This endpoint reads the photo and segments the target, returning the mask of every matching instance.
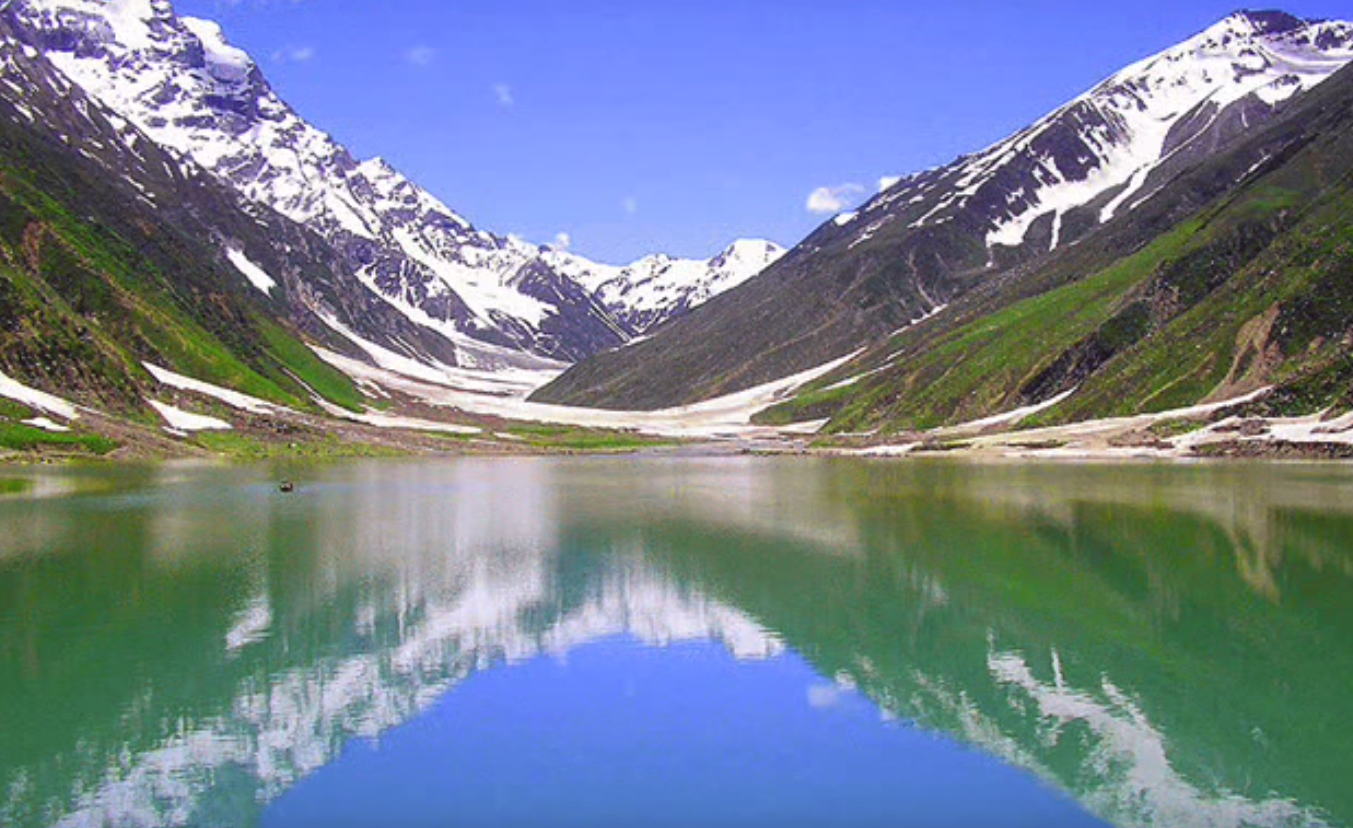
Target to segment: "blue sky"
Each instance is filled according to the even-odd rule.
[[[807,210],[809,195],[818,187],[875,189],[879,177],[924,169],[995,142],[1126,65],[1183,39],[1233,11],[1238,0],[1134,0],[1130,2],[948,0],[944,1],[603,0],[176,0],[179,13],[218,19],[233,42],[254,54],[283,98],[362,157],[383,156],[480,227],[545,243],[566,232],[576,252],[616,264],[656,251],[704,258],[737,237],[764,237],[793,245],[825,218]],[[1285,9],[1305,17],[1349,17],[1348,0],[1293,0]]]

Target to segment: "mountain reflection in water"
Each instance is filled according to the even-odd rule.
[[[1353,678],[1353,473],[1325,466],[1112,467],[793,460],[651,459],[391,461],[285,469],[303,484],[295,495],[278,496],[270,469],[194,467],[11,472],[50,482],[27,490],[55,494],[0,499],[0,821],[8,825],[235,824],[340,757],[356,738],[373,741],[419,719],[471,676],[624,637],[650,649],[712,641],[743,663],[797,659],[826,680],[815,693],[859,692],[887,718],[950,737],[1031,773],[1117,825],[1353,825],[1350,688]]]

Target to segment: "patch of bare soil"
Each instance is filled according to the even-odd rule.
[[[1191,451],[1194,456],[1213,458],[1259,459],[1295,459],[1332,460],[1353,458],[1353,445],[1329,442],[1293,442],[1277,440],[1228,440],[1195,446]]]

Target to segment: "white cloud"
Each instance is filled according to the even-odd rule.
[[[902,180],[903,176],[881,176],[878,182],[879,193],[887,190]]]
[[[567,232],[561,231],[556,234],[551,246],[556,250],[567,251],[571,245],[571,237]]]
[[[636,198],[632,196],[627,196],[622,200],[621,205],[624,212],[628,215],[635,215],[638,211],[638,203]]]
[[[275,63],[302,63],[310,61],[316,56],[317,52],[313,46],[303,45],[299,46],[288,46],[273,53],[272,58]]]
[[[807,700],[809,705],[816,709],[828,709],[838,706],[843,699],[845,692],[842,688],[834,684],[826,684],[822,685],[812,685],[807,688]]]
[[[493,86],[493,90],[499,106],[506,108],[514,107],[515,101],[511,86],[505,83],[498,83]]]
[[[405,53],[405,59],[409,64],[420,67],[425,67],[430,65],[434,62],[437,53],[434,48],[424,45],[419,45],[408,49]]]
[[[806,210],[816,214],[835,214],[846,208],[856,198],[865,192],[864,186],[854,182],[833,186],[823,186],[816,189],[809,195],[806,204]]]

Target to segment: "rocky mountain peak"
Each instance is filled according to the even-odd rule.
[[[1326,54],[1348,49],[1353,42],[1353,24],[1343,21],[1321,20],[1306,20],[1282,11],[1238,11],[1163,54],[1223,57],[1228,55],[1236,59],[1253,59],[1256,54],[1264,55],[1271,52],[1283,53],[1303,48]]]
[[[1252,12],[1227,18],[1198,34],[1135,63],[1004,140],[942,166],[900,178],[856,210],[829,219],[764,274],[739,287],[739,303],[717,302],[697,312],[689,323],[678,320],[636,347],[604,355],[537,392],[537,400],[625,408],[679,405],[789,376],[921,323],[977,289],[996,289],[1009,278],[1037,267],[1049,252],[1092,240],[1103,225],[1127,219],[1202,162],[1232,149],[1353,60],[1353,24],[1332,21],[1312,22],[1274,13]],[[1236,185],[1261,167],[1235,169]]]
[[[139,52],[169,54],[179,51],[186,45],[183,29],[168,0],[15,0],[4,9],[16,17],[27,31],[37,34],[44,48],[72,52],[84,56],[112,53],[122,55]]]
[[[1267,35],[1284,33],[1302,28],[1307,25],[1307,21],[1283,11],[1277,10],[1240,10],[1227,17],[1221,25],[1229,27],[1236,31],[1248,31],[1253,34]]]
[[[757,263],[761,267],[767,266],[782,256],[787,250],[773,241],[761,239],[740,239],[732,243],[711,260],[711,266],[717,269],[732,267],[745,267],[747,263]]]
[[[502,354],[517,350],[568,361],[620,343],[638,329],[607,314],[627,315],[631,307],[610,307],[569,272],[614,274],[613,269],[570,255],[567,267],[554,251],[478,230],[444,203],[382,159],[360,162],[332,137],[313,126],[276,94],[248,53],[229,44],[220,26],[210,21],[176,16],[168,0],[10,0],[0,11],[25,43],[35,48],[77,86],[187,164],[207,170],[249,200],[314,229],[342,252],[364,286],[416,324],[428,327],[471,352],[463,362],[484,366],[503,365]],[[695,271],[673,267],[681,261],[662,258],[650,270],[681,275],[668,292],[681,297],[644,311],[644,324],[653,324],[719,291],[730,280],[701,262]]]
[[[212,21],[195,18],[183,18],[181,21],[184,27],[195,36],[202,48],[204,66],[213,79],[223,83],[240,84],[248,82],[257,70],[257,66],[247,53],[230,45],[227,41],[220,26]]]
[[[916,231],[965,216],[985,223],[987,248],[1020,248],[1036,237],[1039,245],[1053,248],[1149,198],[1170,169],[1270,116],[1279,105],[1319,83],[1353,59],[1353,24],[1331,21],[1309,22],[1281,12],[1238,12],[1183,42],[1123,69],[1081,96],[1007,140],[941,168],[905,178],[873,199],[850,221],[837,222],[837,235],[850,235],[860,244],[894,221]],[[1073,228],[1068,220],[1077,210],[1093,210],[1093,216],[1079,217]]]

